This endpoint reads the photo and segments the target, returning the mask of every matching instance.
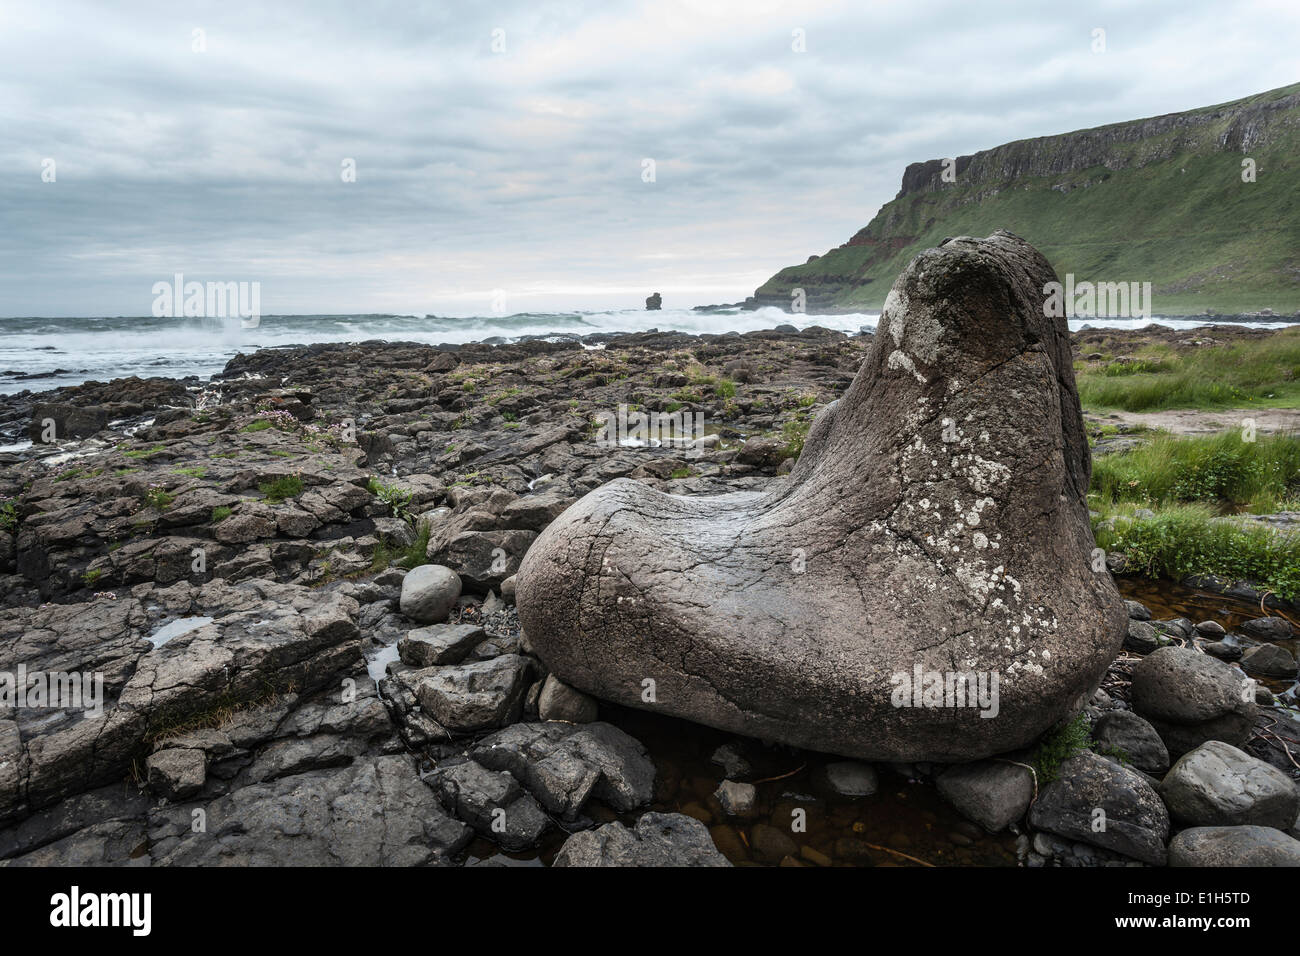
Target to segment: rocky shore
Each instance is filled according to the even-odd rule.
[[[0,454],[0,673],[102,675],[102,715],[32,701],[0,707],[0,860],[8,865],[345,864],[442,865],[538,858],[554,865],[902,864],[990,862],[984,844],[1027,866],[1300,864],[1299,725],[1252,676],[1295,678],[1295,660],[1277,646],[1297,637],[1283,616],[1227,631],[1212,621],[1160,620],[1131,602],[1126,643],[1083,710],[1032,746],[967,764],[851,762],[730,734],[708,751],[717,780],[667,765],[632,732],[636,719],[557,680],[521,629],[514,606],[516,571],[537,536],[584,495],[620,477],[677,495],[762,491],[793,469],[817,411],[846,392],[874,339],[814,328],[726,335],[647,333],[448,347],[376,342],[275,349],[237,357],[213,381],[124,380],[0,398],[0,442],[32,446]],[[952,814],[947,856],[926,853],[902,822],[869,840],[854,822],[900,785],[927,791]],[[1270,335],[1263,330],[1227,326],[1206,332],[1088,330],[1072,336],[1074,360],[1158,340],[1174,344]],[[623,414],[659,413],[691,425],[683,441],[653,442],[600,428]]]

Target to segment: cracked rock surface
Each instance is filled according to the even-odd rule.
[[[820,412],[792,475],[760,492],[693,497],[666,494],[634,481],[614,480],[571,506],[542,533],[523,561],[515,583],[521,623],[536,650],[559,680],[599,698],[652,709],[731,731],[863,759],[967,761],[1029,744],[1094,688],[1125,637],[1127,614],[1108,574],[1095,572],[1085,499],[1090,468],[1065,319],[1044,317],[1044,285],[1057,279],[1047,261],[1025,241],[1002,232],[985,239],[957,238],[918,256],[892,287],[871,349],[847,393]],[[918,665],[922,674],[981,673],[998,678],[998,708],[894,705],[895,692]]]

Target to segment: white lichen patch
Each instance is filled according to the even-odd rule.
[[[917,370],[913,361],[910,356],[900,350],[895,350],[887,357],[887,367],[891,370],[904,370],[913,375],[921,385],[925,385],[927,380]]]

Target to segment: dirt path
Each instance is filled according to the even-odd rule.
[[[1170,410],[1154,412],[1131,412],[1121,411],[1093,414],[1092,417],[1103,422],[1121,422],[1131,425],[1142,425],[1165,430],[1177,435],[1192,435],[1212,433],[1228,429],[1245,427],[1246,420],[1253,420],[1257,433],[1287,432],[1300,435],[1300,409],[1273,409],[1245,408],[1218,411],[1188,410]]]

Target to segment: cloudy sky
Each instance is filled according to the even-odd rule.
[[[739,300],[776,269],[843,242],[895,194],[907,162],[966,153],[1013,140],[1222,102],[1300,80],[1300,5],[1293,0],[1060,2],[691,0],[475,3],[121,3],[4,0],[0,16],[0,315],[147,315],[154,283],[181,271],[188,279],[261,282],[262,312],[489,314],[494,290],[505,290],[509,312],[638,306],[650,291],[661,291],[667,307]],[[1097,28],[1105,29],[1105,53],[1092,51]],[[343,181],[346,160],[355,161],[355,182]]]

